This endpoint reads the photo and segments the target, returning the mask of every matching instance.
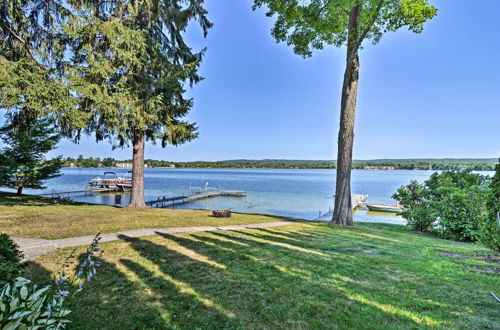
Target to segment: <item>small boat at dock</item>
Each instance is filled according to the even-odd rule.
[[[375,203],[369,203],[365,202],[364,204],[368,209],[370,211],[386,212],[399,213],[403,211],[402,207],[398,205],[387,204]]]
[[[87,189],[92,191],[109,192],[117,191],[121,192],[130,191],[132,186],[132,179],[127,176],[119,176],[114,172],[104,172],[103,177],[96,177],[88,181],[86,185]]]

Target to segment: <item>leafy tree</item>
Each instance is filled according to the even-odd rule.
[[[66,157],[66,159],[64,159],[64,165],[62,166],[67,167],[75,166],[75,162],[76,160],[74,158],[70,157]]]
[[[26,129],[20,129],[11,123],[0,128],[0,136],[5,146],[0,152],[0,186],[12,188],[16,188],[18,195],[22,194],[23,188],[43,189],[43,181],[49,179],[54,178],[61,175],[59,171],[63,164],[61,156],[51,160],[44,160],[45,154],[54,149],[60,138],[55,129],[47,119],[38,119],[31,126],[23,125]]]
[[[71,81],[78,96],[80,108],[90,116],[85,132],[95,134],[97,140],[109,139],[119,146],[131,144],[133,149],[132,191],[129,207],[144,208],[144,152],[146,140],[160,141],[164,148],[167,144],[178,145],[198,137],[196,125],[182,120],[192,107],[193,101],[184,96],[185,84],[193,85],[202,79],[197,73],[204,51],[196,53],[186,44],[183,34],[189,23],[194,20],[199,23],[205,35],[212,24],[207,20],[202,0],[147,0],[139,2],[120,0],[112,2],[73,0],[72,4],[78,12],[65,26],[65,31],[72,40]]]
[[[360,64],[358,54],[364,40],[370,40],[375,44],[379,42],[385,32],[394,31],[404,27],[416,33],[420,33],[423,29],[424,22],[436,15],[437,9],[429,5],[428,0],[311,0],[307,1],[297,0],[254,0],[254,9],[267,4],[268,9],[267,16],[273,16],[277,17],[272,33],[278,42],[285,42],[293,47],[295,53],[304,57],[308,57],[312,55],[314,49],[322,49],[327,45],[332,45],[338,47],[347,46],[346,63],[341,99],[340,128],[338,139],[337,171],[335,205],[332,222],[343,225],[352,225],[351,189],[350,184],[352,161],[352,152],[354,136],[354,123]]]
[[[495,175],[492,179],[490,186],[490,190],[487,196],[486,203],[488,210],[488,214],[480,224],[480,241],[486,246],[496,251],[500,251],[500,162],[496,167]]]
[[[90,167],[88,168],[99,167],[100,165],[100,161],[99,163],[98,159],[93,159],[95,158],[91,157],[87,159],[84,159],[82,163],[82,167]]]
[[[479,237],[479,226],[484,221],[487,212],[484,197],[488,190],[489,177],[473,173],[469,170],[464,171],[445,171],[441,173],[434,173],[423,185],[413,180],[409,185],[400,187],[393,196],[405,209],[402,213],[403,217],[408,220],[408,225],[415,230],[433,232],[444,238],[462,241],[477,241]]]
[[[83,167],[83,163],[85,158],[84,157],[83,155],[79,155],[75,162],[75,166],[78,167]]]
[[[109,168],[114,166],[116,162],[115,159],[108,157],[107,157],[103,159],[102,162],[103,167],[105,167]]]

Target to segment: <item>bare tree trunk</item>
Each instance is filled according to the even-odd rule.
[[[23,186],[18,186],[16,194],[18,195],[22,195]]]
[[[359,74],[359,62],[357,41],[358,35],[360,5],[353,8],[350,12],[349,21],[349,30],[346,66],[343,83],[341,103],[340,126],[338,138],[338,147],[336,177],[336,187],[334,211],[331,223],[342,225],[353,225],[350,178],[351,180],[352,155],[354,136],[354,131],[355,113]]]
[[[130,202],[128,207],[133,208],[147,208],[144,199],[144,158],[145,140],[144,131],[134,130],[133,143],[133,151],[132,174],[132,186]]]

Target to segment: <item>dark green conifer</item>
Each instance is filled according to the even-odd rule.
[[[17,189],[17,194],[21,195],[24,188],[39,189],[44,189],[43,185],[43,181],[60,176],[59,171],[63,165],[62,157],[58,157],[50,160],[45,160],[45,154],[54,149],[60,138],[56,130],[48,119],[38,119],[28,124],[16,125],[11,122],[0,128],[0,136],[5,146],[0,151],[0,186]]]
[[[74,16],[68,20],[64,30],[72,42],[71,47],[73,54],[70,65],[70,82],[79,98],[79,109],[88,116],[87,125],[83,132],[95,135],[97,140],[110,139],[116,146],[133,145],[133,184],[130,207],[144,208],[144,149],[146,140],[160,141],[163,147],[168,144],[179,145],[197,137],[197,127],[183,119],[194,104],[192,99],[185,97],[185,87],[193,85],[203,79],[197,74],[205,49],[195,53],[185,42],[184,33],[190,21],[197,21],[205,34],[212,24],[207,20],[202,0],[149,0],[134,2],[122,0],[109,2],[84,0],[70,2],[77,9]],[[80,136],[80,130],[75,138]]]

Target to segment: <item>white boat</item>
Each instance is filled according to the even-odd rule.
[[[399,213],[403,211],[402,207],[398,205],[387,204],[375,203],[369,203],[365,202],[364,205],[371,211],[386,212]]]
[[[124,176],[119,176],[114,172],[104,172],[103,177],[97,177],[90,180],[86,185],[88,189],[95,191],[130,191],[132,186],[132,179],[128,177]]]

